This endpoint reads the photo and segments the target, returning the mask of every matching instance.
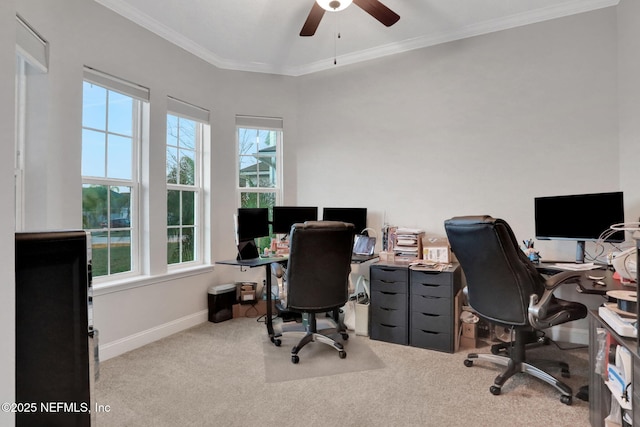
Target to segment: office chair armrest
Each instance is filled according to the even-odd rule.
[[[566,271],[553,275],[548,278],[545,283],[545,289],[552,291],[556,288],[561,285],[569,282],[574,283],[579,280],[582,276],[584,272],[576,271]]]
[[[554,290],[561,285],[568,283],[575,283],[575,280],[581,278],[582,272],[566,271],[550,277],[545,283],[545,289],[541,297],[535,294],[530,295],[528,311],[528,316],[531,326],[537,329],[544,329],[563,322],[565,315],[562,313],[557,313],[547,318],[547,309],[548,305],[552,299]]]

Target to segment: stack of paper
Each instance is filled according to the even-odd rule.
[[[398,227],[395,231],[394,245],[393,249],[396,257],[408,259],[421,258],[421,248],[422,244],[421,239],[424,234],[424,231],[419,229],[406,228]]]

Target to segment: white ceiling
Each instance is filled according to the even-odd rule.
[[[381,0],[384,4],[402,17],[395,25],[387,28],[354,4],[342,12],[326,12],[315,35],[311,37],[300,37],[299,32],[315,0],[94,0],[219,68],[298,76],[330,68],[442,43],[615,5],[620,0]]]

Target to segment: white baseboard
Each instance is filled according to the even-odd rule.
[[[99,345],[99,360],[104,361],[171,335],[181,331],[205,322],[208,320],[208,309],[198,312],[149,329],[108,343]]]

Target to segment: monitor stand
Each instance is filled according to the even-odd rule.
[[[579,264],[580,264],[584,263],[585,257],[585,241],[577,241],[576,252],[576,257],[575,262]]]

